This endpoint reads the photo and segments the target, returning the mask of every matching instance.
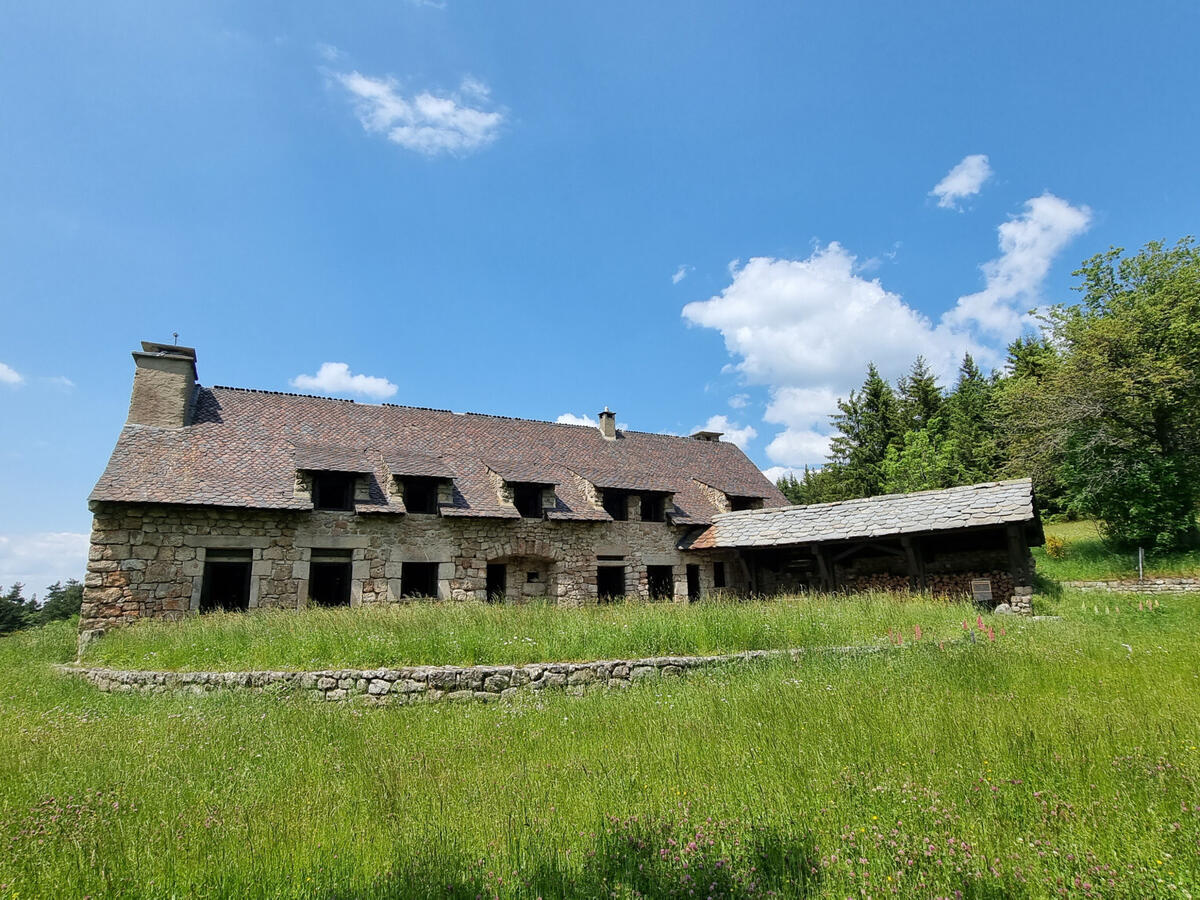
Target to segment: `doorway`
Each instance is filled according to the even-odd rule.
[[[650,600],[656,600],[672,599],[674,594],[673,567],[668,565],[651,565],[646,568]]]
[[[686,566],[687,588],[687,595],[689,602],[694,602],[700,599],[701,590],[700,583],[700,566],[697,564],[689,564]]]
[[[598,566],[597,571],[597,596],[602,601],[610,601],[615,600],[625,595],[625,566],[613,565],[608,566]]]
[[[488,564],[486,572],[486,598],[488,602],[503,602],[507,595],[507,566],[503,564]]]
[[[206,552],[199,611],[206,612],[217,610],[236,611],[249,609],[251,566],[251,554],[249,550],[210,550]]]
[[[325,607],[346,606],[350,605],[351,591],[352,565],[349,551],[314,551],[310,563],[309,588],[309,599],[313,604]]]

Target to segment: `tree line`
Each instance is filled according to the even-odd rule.
[[[1118,247],[1092,257],[1076,270],[1078,303],[1054,305],[1038,314],[1039,329],[1010,343],[1002,369],[985,374],[967,354],[951,386],[941,386],[921,355],[893,386],[871,364],[861,387],[839,402],[829,456],[823,465],[777,482],[790,503],[817,503],[881,494],[941,488],[1011,477],[1032,477],[1042,511],[1100,520],[1106,536],[1115,543],[1170,551],[1195,540],[1200,483],[1200,250],[1189,236],[1170,246],[1153,241],[1131,256]]]
[[[24,628],[73,617],[80,613],[84,586],[77,579],[69,579],[66,583],[56,582],[46,589],[44,598],[39,602],[36,593],[29,598],[24,597],[24,584],[14,583],[7,591],[0,586],[0,635]]]

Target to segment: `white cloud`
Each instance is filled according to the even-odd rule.
[[[874,362],[885,377],[895,380],[921,353],[945,383],[951,380],[964,353],[970,352],[984,369],[1000,364],[1004,347],[1026,324],[1020,309],[1036,303],[1050,266],[1069,241],[1088,227],[1091,212],[1048,194],[1027,201],[1023,212],[998,227],[1000,256],[982,266],[985,290],[959,298],[957,305],[935,322],[883,286],[878,278],[866,279],[854,255],[835,242],[816,249],[806,260],[759,258],[730,265],[731,283],[717,296],[685,305],[681,313],[688,322],[720,331],[734,363],[731,368],[751,384],[767,385],[770,395],[763,421],[784,426],[765,447],[769,461],[787,467],[824,462],[832,435],[828,417],[837,411],[836,401],[861,384],[868,364]]]
[[[44,379],[46,383],[64,390],[72,390],[76,385],[69,377],[61,376],[49,376]]]
[[[748,394],[744,393],[740,393],[732,396],[727,401],[729,406],[734,409],[741,409],[747,406],[750,398]]]
[[[571,413],[563,413],[556,418],[556,423],[573,425],[597,427],[599,422],[586,415],[578,416]]]
[[[720,432],[725,440],[744,450],[749,441],[757,437],[757,430],[751,425],[742,426],[729,420],[725,415],[715,415],[710,417],[704,425],[693,429],[692,433],[703,431]]]
[[[959,210],[959,201],[979,193],[983,185],[993,174],[989,164],[988,156],[984,154],[975,154],[967,156],[951,169],[941,181],[929,193],[938,198],[938,207]]]
[[[336,46],[322,42],[318,42],[315,46],[316,51],[321,58],[328,62],[335,62],[344,57],[344,53]]]
[[[398,389],[396,385],[382,377],[359,374],[352,374],[348,365],[341,362],[323,362],[316,375],[299,374],[289,382],[292,386],[306,390],[312,390],[330,394],[339,393],[352,393],[376,399],[384,399],[395,394]]]
[[[354,72],[335,74],[336,80],[352,95],[360,121],[367,132],[386,135],[387,139],[407,149],[429,156],[444,154],[461,156],[485,147],[497,138],[505,117],[503,111],[483,108],[490,105],[490,91],[485,83],[469,76],[463,79],[458,91],[440,95],[427,91],[405,95],[395,79],[373,77]]]
[[[688,276],[694,267],[685,264],[679,266],[671,278],[672,284],[678,284]]]
[[[86,562],[90,538],[88,534],[65,532],[44,532],[24,534],[0,534],[0,584],[7,588],[18,581],[25,585],[24,595],[28,598],[34,593],[42,596],[46,587],[55,582],[73,578],[82,581],[86,573]]]
[[[0,362],[0,384],[17,385],[24,383],[24,378],[15,370],[4,363]]]
[[[1024,313],[1039,301],[1041,287],[1052,263],[1070,241],[1087,230],[1091,221],[1091,210],[1086,206],[1075,206],[1049,192],[1027,201],[1023,212],[998,227],[1000,256],[981,266],[985,278],[985,288],[980,292],[960,297],[955,308],[944,316],[943,321],[953,327],[971,327],[1000,339],[1010,339],[1020,333],[1026,321]]]

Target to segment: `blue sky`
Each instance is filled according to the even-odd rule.
[[[706,424],[728,432],[766,471],[821,460],[833,398],[859,382],[870,359],[893,378],[920,352],[947,375],[966,348],[993,364],[1032,306],[1071,299],[1072,269],[1093,252],[1194,233],[1200,202],[1197,53],[1200,9],[1194,2],[1093,3],[490,3],[390,1],[371,3],[37,3],[7,9],[0,37],[0,455],[0,584],[82,575],[89,493],[125,417],[137,341],[172,339],[198,348],[201,381],[531,417],[591,416],[608,404],[631,429],[687,433]]]

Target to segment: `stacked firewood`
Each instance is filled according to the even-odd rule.
[[[959,597],[971,597],[971,584],[973,580],[985,579],[991,582],[992,598],[994,603],[1009,602],[1013,591],[1013,581],[1008,573],[1001,571],[991,571],[978,573],[927,573],[925,580],[926,591],[936,596]],[[874,591],[900,592],[910,590],[909,576],[884,573],[876,573],[845,578],[843,583],[846,590],[859,592]]]

